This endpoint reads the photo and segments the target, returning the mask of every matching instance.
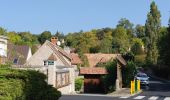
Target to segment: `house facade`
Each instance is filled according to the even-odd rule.
[[[51,37],[51,42],[47,40],[34,54],[27,62],[25,65],[26,66],[37,67],[38,65],[41,69],[42,70],[43,68],[43,73],[47,75],[48,76],[47,79],[48,84],[50,84],[54,87],[58,89],[62,94],[67,94],[74,93],[75,89],[75,82],[74,84],[75,78],[75,72],[74,67],[71,66],[71,59],[70,55],[66,53],[63,49],[56,45],[57,43],[57,39],[53,37],[52,39]]]
[[[9,43],[8,42],[8,38],[5,36],[0,36],[0,64],[4,64],[9,63],[12,65],[21,65],[25,64],[32,55],[31,48],[29,46],[23,45],[16,45]]]

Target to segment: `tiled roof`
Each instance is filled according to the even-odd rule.
[[[29,50],[29,46],[24,45],[20,45],[8,44],[7,47],[8,51],[7,52],[7,57],[9,62],[10,60],[13,64],[14,60],[15,59],[19,60],[17,61],[17,65],[24,65],[22,64],[26,63],[26,61],[28,54]]]
[[[121,64],[125,66],[127,63],[124,58],[120,55],[117,55],[116,58]]]
[[[85,54],[85,55],[87,58],[89,63],[89,67],[94,67],[99,63],[107,62],[113,59],[116,59],[117,54],[105,54],[99,53],[96,53],[92,54]]]
[[[83,67],[81,68],[80,69],[80,74],[84,75],[85,74],[101,74],[99,75],[104,74],[108,74],[106,69],[101,67],[90,68],[88,67]]]
[[[75,65],[78,64],[82,64],[82,63],[81,59],[80,59],[78,54],[74,53],[70,53],[71,59],[71,64]]]

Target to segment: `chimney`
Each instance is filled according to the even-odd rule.
[[[54,43],[52,44],[57,45],[57,38],[55,37],[51,37],[51,43]]]

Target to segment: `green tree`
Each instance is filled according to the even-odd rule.
[[[21,43],[21,39],[20,35],[19,35],[15,32],[8,32],[7,35],[9,39],[9,41],[10,43],[19,44]]]
[[[151,64],[157,64],[157,59],[159,55],[158,52],[157,41],[158,43],[158,36],[160,31],[161,23],[161,19],[160,21],[161,16],[160,12],[157,7],[157,6],[154,1],[153,1],[150,6],[150,12],[148,13],[147,18],[145,25],[145,33],[147,37],[147,54],[146,61]]]
[[[170,18],[169,20],[168,29],[167,27],[165,31],[164,28],[162,32],[164,32],[160,35],[162,35],[159,42],[159,49],[160,57],[159,58],[160,62],[159,63],[163,64],[161,65],[166,65],[170,66],[170,61],[169,63],[170,55],[170,50],[169,52],[170,48]]]
[[[96,46],[97,46],[97,38],[95,34],[91,32],[86,32],[81,35],[79,40],[76,41],[78,41],[77,48],[79,52],[88,53],[90,52],[90,49]]]
[[[133,25],[134,27],[133,23],[132,23],[127,19],[125,18],[121,18],[118,22],[117,28],[118,27],[124,27],[122,28],[126,29],[128,35],[132,37],[134,36],[134,32]]]
[[[45,31],[41,33],[38,39],[41,44],[43,44],[46,40],[50,40],[50,39],[52,36],[50,31]]]
[[[128,51],[130,47],[130,39],[128,38],[130,38],[127,33],[126,29],[122,27],[117,27],[114,31],[112,35],[113,35],[113,49],[117,51],[116,52],[120,53],[124,53]]]
[[[0,35],[5,35],[6,37],[7,33],[7,30],[1,27],[0,28]]]
[[[138,38],[142,38],[145,37],[145,26],[139,25],[140,24],[136,25],[135,30],[136,35]]]
[[[144,47],[143,49],[144,44],[142,40],[139,38],[133,38],[132,41],[133,44],[132,45],[131,52],[132,50],[133,54],[137,55],[145,53],[144,52]]]

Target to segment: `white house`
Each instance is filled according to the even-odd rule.
[[[74,84],[75,78],[75,71],[73,67],[71,65],[71,59],[70,55],[66,53],[63,49],[56,45],[57,43],[57,39],[53,37],[52,39],[51,37],[51,42],[47,40],[34,54],[27,62],[25,65],[28,66],[36,67],[37,66],[41,67],[41,69],[45,69],[42,71],[48,76],[48,80],[47,78],[48,84],[54,85],[52,86],[56,88],[63,94],[67,94],[74,93],[75,91],[75,82]]]

